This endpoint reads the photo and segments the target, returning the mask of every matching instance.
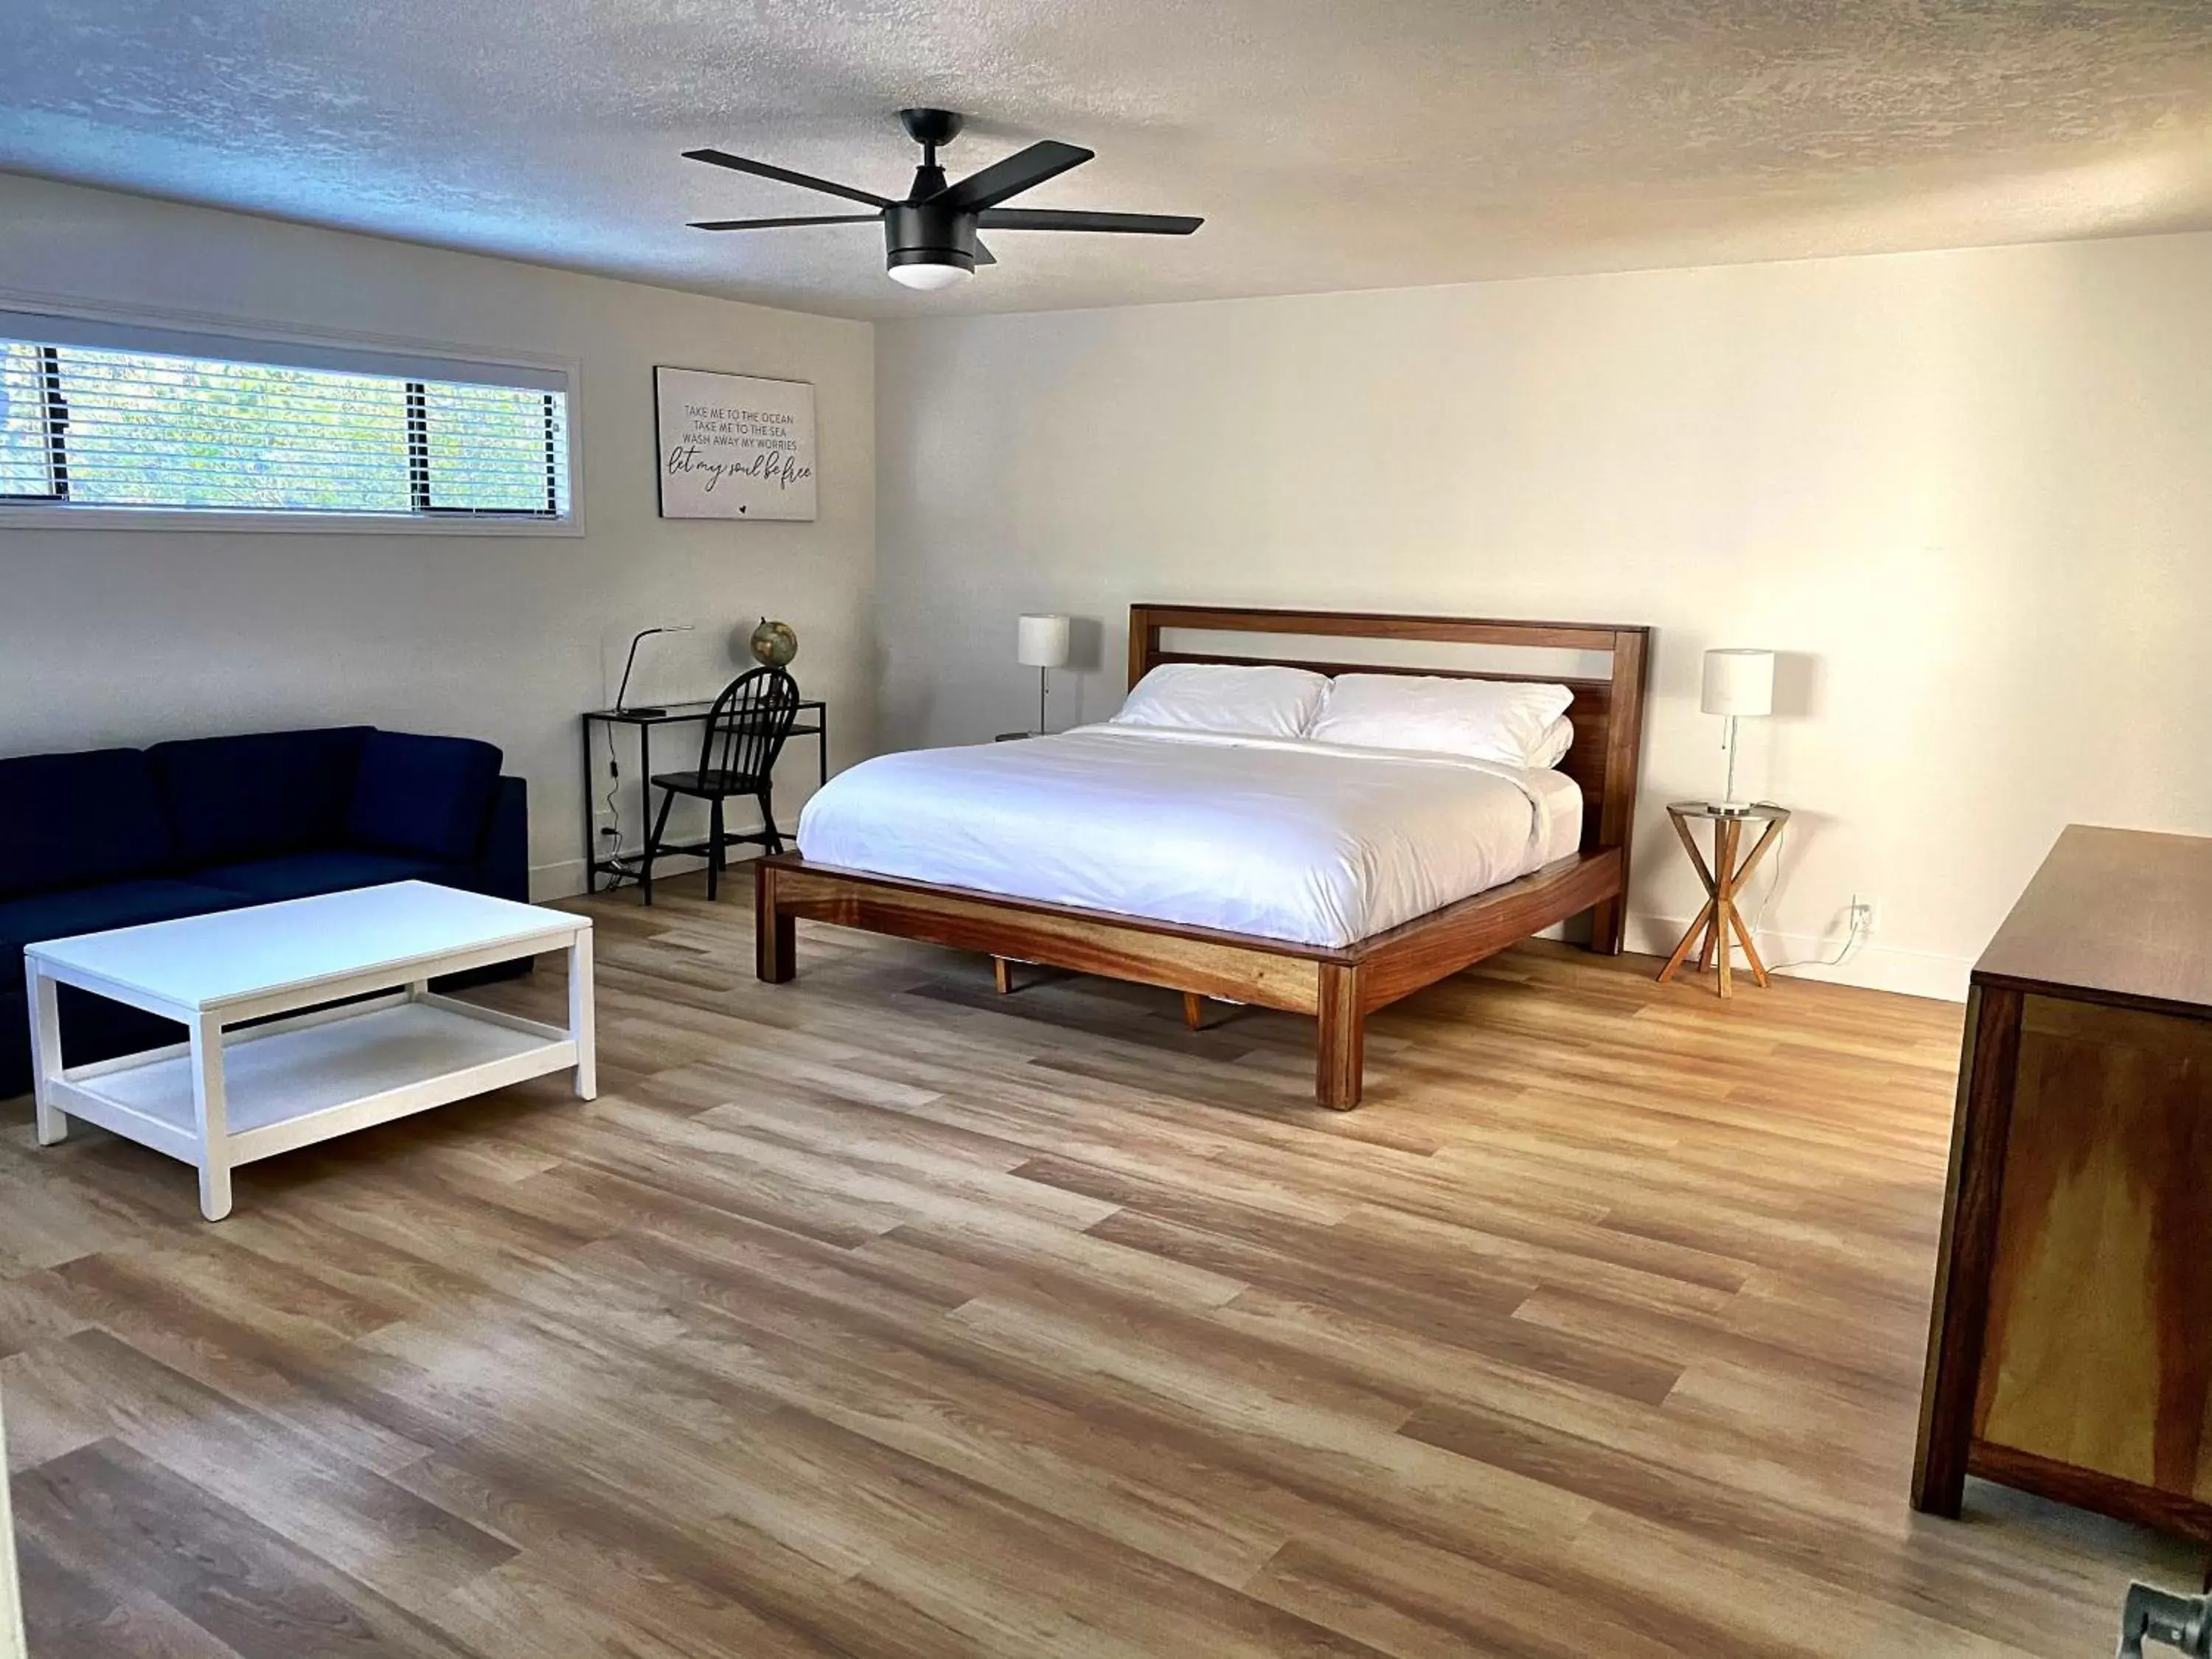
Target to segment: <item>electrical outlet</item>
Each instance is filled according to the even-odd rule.
[[[1870,934],[1875,931],[1877,914],[1876,902],[1873,897],[1853,894],[1848,915],[1850,932],[1859,934]]]

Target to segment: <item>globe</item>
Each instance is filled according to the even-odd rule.
[[[794,630],[787,623],[763,617],[750,635],[749,644],[752,656],[764,665],[781,668],[787,667],[795,657],[799,647]]]

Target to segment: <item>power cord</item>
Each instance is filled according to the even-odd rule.
[[[1863,942],[1867,932],[1868,909],[1855,900],[1849,913],[1849,928],[1844,940],[1833,957],[1809,958],[1767,963],[1770,972],[1815,965],[1825,969],[1837,968],[1850,961]],[[1766,913],[1784,879],[1784,863],[1788,843],[1789,826],[1787,820],[1778,832],[1771,873],[1751,930],[1755,939],[1763,933]],[[1759,802],[1759,805],[1775,805],[1771,802]]]
[[[597,890],[611,893],[627,882],[635,885],[638,880],[635,872],[623,866],[623,827],[619,805],[621,781],[618,755],[615,752],[616,728],[609,729],[608,787],[600,802],[608,822],[606,834],[595,821],[593,827],[593,842],[589,855],[593,861],[604,861],[611,866],[607,884]]]
[[[612,833],[600,837],[611,849],[607,857],[614,865],[613,873],[605,891],[613,891],[627,881],[635,882],[635,876],[619,864],[623,853],[622,818],[619,809],[620,778],[618,760],[611,754],[609,769],[610,783],[602,802]]]

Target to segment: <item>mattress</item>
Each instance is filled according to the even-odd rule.
[[[1100,725],[1018,742],[916,750],[874,757],[831,780],[803,809],[797,841],[810,862],[1000,895],[1321,946],[1345,946],[1576,852],[1583,809],[1579,788],[1565,775],[1431,754]]]

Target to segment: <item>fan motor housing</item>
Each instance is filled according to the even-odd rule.
[[[911,203],[891,204],[884,212],[888,267],[909,264],[950,264],[972,271],[976,263],[977,227],[975,215]]]

